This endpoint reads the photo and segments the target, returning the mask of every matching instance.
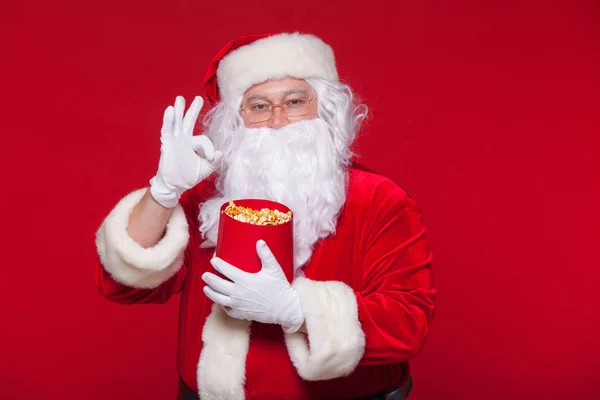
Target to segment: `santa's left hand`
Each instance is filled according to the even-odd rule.
[[[282,269],[265,242],[260,239],[255,246],[262,263],[262,270],[256,273],[248,273],[237,268],[217,257],[212,258],[211,263],[215,269],[231,281],[223,279],[209,272],[203,273],[202,278],[208,285],[204,287],[204,293],[212,300],[223,307],[227,314],[234,318],[282,325],[285,332],[290,333],[298,331],[304,322],[304,317],[299,296],[295,290],[288,282]]]

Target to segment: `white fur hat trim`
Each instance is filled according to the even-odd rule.
[[[295,33],[284,33],[260,39],[239,48],[226,55],[220,62],[217,73],[217,81],[220,92],[221,99],[227,101],[242,96],[244,92],[252,86],[270,80],[276,80],[291,77],[301,79],[315,77],[337,82],[338,78],[333,49],[315,35]]]

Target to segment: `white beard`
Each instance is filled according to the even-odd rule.
[[[199,218],[201,223],[200,231],[207,240],[203,243],[202,247],[211,247],[216,245],[221,204],[231,200],[249,198],[267,199],[282,203],[289,207],[293,212],[294,230],[294,268],[296,276],[300,273],[302,267],[310,260],[314,244],[320,239],[334,233],[338,215],[346,199],[346,179],[347,173],[343,157],[336,150],[332,135],[326,123],[320,119],[312,119],[290,124],[277,130],[269,128],[244,128],[236,134],[236,144],[230,149],[222,149],[224,156],[219,177],[217,181],[217,189],[219,194],[201,205]]]

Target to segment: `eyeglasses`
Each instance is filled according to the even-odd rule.
[[[245,115],[249,123],[258,123],[270,120],[275,108],[280,107],[284,114],[289,117],[299,117],[308,114],[310,111],[310,104],[316,97],[316,96],[312,98],[304,97],[298,97],[290,98],[279,104],[273,104],[263,101],[259,101],[248,104],[240,109]]]

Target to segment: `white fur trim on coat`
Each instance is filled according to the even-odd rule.
[[[298,332],[284,335],[290,357],[299,374],[303,379],[311,381],[322,380],[327,380],[348,375],[354,370],[364,354],[365,342],[365,337],[358,319],[358,308],[355,293],[349,286],[341,282],[333,281],[321,282],[299,277],[294,282],[293,286],[297,291],[300,297],[305,317],[306,329],[308,333],[308,342],[305,334]]]
[[[207,317],[202,334],[203,345],[197,369],[197,379],[201,400],[242,400],[246,397],[244,390],[246,357],[249,349],[250,331],[251,322],[246,320],[240,320],[229,317],[219,305],[213,304],[211,314]]]
[[[221,98],[226,101],[239,97],[251,86],[270,80],[282,79],[287,77],[300,78],[315,77],[337,82],[338,77],[333,50],[319,38],[313,35],[296,33],[284,33],[261,39],[241,47],[228,54],[220,61],[217,73],[217,80]]]
[[[96,245],[102,264],[115,280],[125,285],[137,288],[155,288],[173,276],[180,268],[183,263],[184,251],[189,239],[188,225],[183,209],[177,204],[167,224],[165,236],[154,246],[150,248],[144,248],[130,237],[126,230],[129,223],[130,214],[146,192],[148,188],[135,191],[123,198],[108,215],[96,233]]]

